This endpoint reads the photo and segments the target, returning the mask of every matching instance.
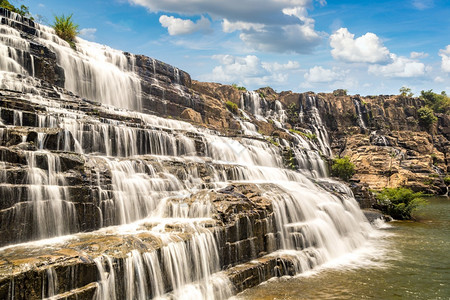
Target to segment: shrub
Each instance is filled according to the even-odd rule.
[[[447,185],[450,185],[450,175],[447,175],[444,179],[444,183]]]
[[[355,171],[355,167],[353,163],[351,162],[347,156],[346,156],[342,158],[335,158],[333,161],[332,167],[331,168],[331,172],[332,176],[335,176],[340,178],[345,181],[347,181],[354,175]]]
[[[66,17],[65,15],[59,16],[61,17],[55,16],[54,24],[52,26],[54,29],[57,35],[62,39],[68,42],[72,48],[75,48],[75,38],[78,34],[79,32],[78,31],[79,25],[75,24],[72,19],[73,14],[70,14],[72,15]]]
[[[241,91],[247,91],[247,90],[246,88],[242,86],[238,86],[237,84],[233,83],[232,86],[234,88]]]
[[[333,91],[333,95],[337,97],[338,96],[346,96],[348,92],[348,90],[346,89],[338,89]]]
[[[231,101],[226,101],[225,106],[226,104],[227,109],[234,114],[238,114],[239,110],[238,105]]]
[[[441,94],[434,93],[432,90],[424,91],[422,89],[420,98],[425,101],[426,105],[430,107],[435,113],[446,113],[450,111],[450,97],[447,96],[445,92],[441,92]]]
[[[426,106],[419,109],[418,108],[419,124],[420,124],[426,128],[429,129],[431,128],[433,124],[437,122],[437,118],[434,114],[433,110],[430,108]]]
[[[399,188],[385,188],[380,192],[376,193],[376,197],[378,202],[379,208],[384,212],[392,216],[393,218],[401,220],[411,219],[413,211],[419,207],[428,203],[422,197],[422,192],[416,193],[410,189],[401,187]]]
[[[398,91],[400,91],[400,95],[403,97],[413,97],[414,94],[412,92],[410,88],[404,86]]]

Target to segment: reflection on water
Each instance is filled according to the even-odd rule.
[[[432,198],[429,205],[423,208],[416,214],[420,222],[394,222],[385,228],[380,229],[379,235],[373,237],[365,251],[329,265],[313,273],[305,274],[293,278],[287,277],[270,281],[255,288],[245,291],[235,298],[240,299],[390,299],[450,299],[450,198]]]

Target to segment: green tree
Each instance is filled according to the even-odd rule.
[[[414,94],[413,94],[411,89],[408,87],[402,86],[404,87],[401,87],[399,91],[400,91],[400,95],[403,97],[413,97]]]
[[[350,161],[349,157],[346,156],[342,158],[335,158],[332,165],[331,169],[331,173],[332,175],[340,178],[345,181],[349,181],[349,180],[355,173],[355,168],[354,164]]]
[[[69,43],[71,47],[75,49],[75,39],[76,37],[79,33],[78,29],[79,25],[74,23],[72,19],[73,14],[72,14],[66,17],[64,14],[60,16],[55,16],[54,22],[52,26],[54,29],[56,34],[61,38]]]
[[[418,108],[419,124],[420,124],[426,128],[429,129],[437,122],[437,118],[434,114],[433,110],[427,106],[426,106],[419,109]]]
[[[412,213],[419,207],[428,203],[422,198],[423,194],[421,192],[417,193],[413,192],[412,190],[407,188],[400,187],[398,188],[386,188],[376,194],[378,206],[382,211],[390,215],[395,219],[403,220],[412,218]]]
[[[432,90],[424,91],[422,89],[420,98],[425,101],[426,105],[430,107],[435,113],[449,113],[450,111],[450,97],[448,97],[444,91],[440,94],[434,93]]]

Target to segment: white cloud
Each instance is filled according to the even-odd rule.
[[[281,64],[277,62],[272,63],[270,62],[262,62],[262,64],[263,68],[269,71],[275,72],[282,71],[293,70],[297,70],[300,68],[300,64],[298,62],[294,61],[287,61],[289,62],[285,64]]]
[[[84,28],[80,30],[79,35],[84,38],[90,40],[95,40],[95,34],[97,31],[97,29],[95,28]]]
[[[414,59],[425,58],[429,56],[428,53],[422,52],[414,52],[414,51],[410,53],[410,58]]]
[[[345,72],[341,71],[338,70],[334,68],[332,69],[326,69],[320,66],[313,66],[315,67],[309,69],[309,70],[306,74],[305,72],[304,78],[310,83],[329,83],[334,82],[341,79],[345,76]]]
[[[390,52],[383,44],[376,34],[369,32],[362,36],[355,39],[355,35],[349,32],[347,28],[341,28],[330,36],[330,44],[332,48],[331,53],[335,59],[347,62],[377,63],[386,63],[390,61]]]
[[[305,25],[288,25],[280,27],[276,26],[264,27],[265,30],[257,31],[253,30],[243,31],[240,35],[241,40],[245,42],[247,46],[265,52],[278,52],[283,53],[288,52],[303,53],[311,53],[314,47],[320,43],[321,38],[318,33],[314,31],[314,29]]]
[[[434,6],[434,0],[413,0],[412,3],[413,7],[419,10],[424,10],[430,8]]]
[[[239,36],[246,46],[253,49],[271,52],[281,52],[310,53],[320,42],[322,38],[320,33],[314,29],[314,19],[307,17],[307,8],[311,8],[314,0],[248,0],[244,1],[238,0],[219,1],[203,0],[168,0],[164,1],[156,0],[127,0],[131,3],[146,7],[153,12],[167,12],[185,15],[209,15],[214,20],[223,20],[222,26],[223,32],[230,33],[236,31],[241,31]],[[177,28],[176,32],[182,32],[181,24],[190,28],[194,25],[187,20],[177,19],[177,25],[174,20],[167,20],[165,16],[163,26],[167,27],[171,25]],[[326,1],[319,1],[323,6]],[[190,32],[188,28],[184,30]]]
[[[146,0],[128,0],[130,3],[143,6],[152,12],[165,12],[176,13],[184,15],[197,15],[208,14],[214,18],[225,19],[232,21],[242,21],[254,23],[267,23],[269,19],[273,22],[278,23],[282,15],[281,10],[285,8],[302,7],[311,7],[313,0],[267,0],[263,1],[257,0],[234,0],[222,1],[200,0]]]
[[[240,37],[248,46],[258,50],[270,52],[285,52],[306,53],[310,53],[314,47],[320,43],[321,37],[319,33],[314,29],[315,23],[313,19],[307,17],[307,12],[306,7],[296,6],[298,7],[287,8],[281,9],[284,15],[297,19],[297,22],[280,26],[278,25],[272,26],[268,25],[256,30],[254,28],[246,30],[242,28]],[[299,20],[301,24],[297,24]]]
[[[195,24],[192,20],[186,19],[176,18],[172,16],[162,15],[159,19],[159,21],[163,27],[167,28],[169,35],[180,35],[191,34],[197,32],[207,32],[211,31],[210,21],[206,18],[202,16]]]
[[[292,71],[298,70],[300,66],[298,62],[290,61],[284,64],[276,62],[267,62],[261,61],[256,55],[248,55],[243,57],[230,55],[214,55],[212,58],[218,61],[220,65],[214,67],[212,73],[202,76],[204,80],[213,81],[217,81],[223,83],[237,83],[241,85],[247,86],[259,87],[273,84],[286,82],[288,79],[288,73]]]
[[[222,28],[224,32],[229,33],[240,30],[252,30],[259,31],[263,30],[265,24],[253,23],[239,21],[237,22],[231,22],[226,19],[224,19],[222,24]]]
[[[406,57],[400,56],[394,55],[396,54],[391,54],[392,63],[385,65],[373,65],[369,66],[369,73],[376,75],[379,75],[387,77],[395,77],[408,78],[421,76],[425,74],[425,72],[429,70],[424,64],[418,61],[410,59]]]
[[[445,82],[445,79],[439,76],[438,76],[434,78],[434,81],[438,83],[442,83]]]
[[[441,67],[444,72],[450,72],[450,45],[447,45],[445,49],[441,49],[439,52],[439,57],[440,55],[442,59],[441,63]]]

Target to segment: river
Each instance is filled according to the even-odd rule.
[[[240,300],[261,299],[450,299],[450,198],[429,198],[429,205],[423,207],[415,213],[418,222],[404,221],[397,221],[386,224],[379,229],[365,248],[359,252],[330,263],[313,272],[293,277],[285,277],[267,282],[255,288],[247,290],[235,297]]]

